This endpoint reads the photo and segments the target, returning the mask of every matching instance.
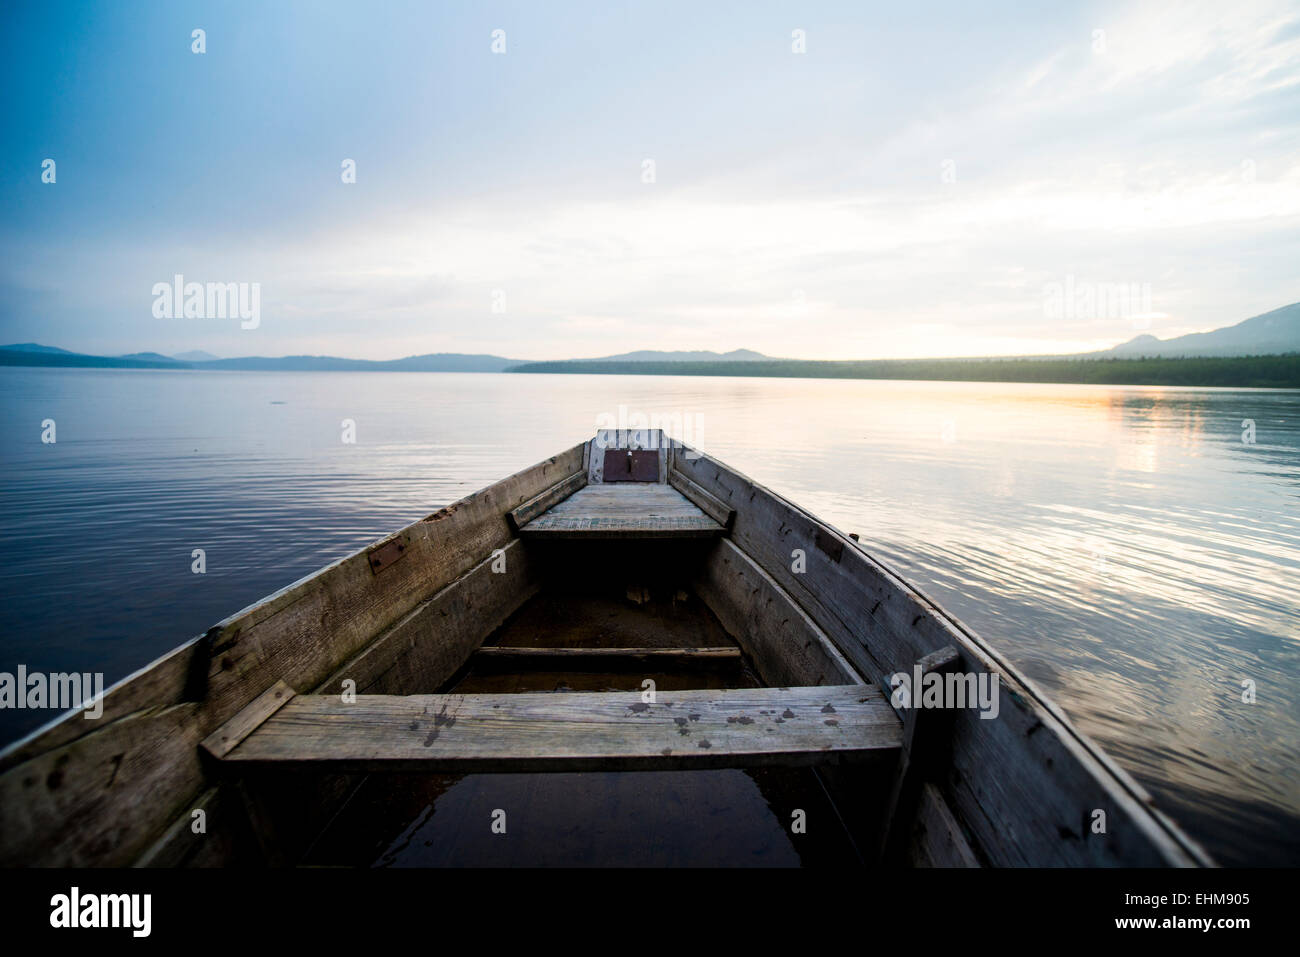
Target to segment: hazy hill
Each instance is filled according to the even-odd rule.
[[[0,346],[0,366],[37,366],[111,368],[189,368],[188,364],[161,356],[157,359],[130,357],[110,357],[89,355],[70,352],[66,350],[29,343]]]
[[[149,352],[110,357],[75,353],[33,343],[0,346],[0,365],[132,368],[212,369],[278,371],[416,371],[439,372],[500,372],[520,362],[497,356],[446,353],[412,356],[394,360],[368,360],[321,356],[249,357],[225,359],[192,360]]]
[[[587,360],[575,360],[589,362],[612,361],[680,361],[684,362],[749,361],[771,361],[773,358],[751,350],[739,349],[724,353],[709,351],[666,351],[644,350]]]
[[[1245,320],[1234,325],[1203,333],[1198,333],[1162,340],[1150,335],[1142,335],[1097,355],[1112,357],[1216,357],[1300,353],[1300,303],[1295,303]]]
[[[175,364],[183,364],[183,361],[161,354],[154,352],[142,352],[123,355],[116,358]]]
[[[197,362],[217,360],[219,357],[205,351],[199,350],[190,351],[176,354],[170,357],[176,360],[184,362]]]
[[[434,372],[500,372],[519,362],[498,356],[448,353],[440,353],[406,357],[393,360],[373,360],[353,359],[325,356],[247,357],[194,362],[189,364],[196,369],[221,369],[287,371],[411,371]]]
[[[41,345],[36,343],[22,343],[0,346],[0,350],[10,350],[46,354],[63,354],[72,355],[73,353],[63,349]]]

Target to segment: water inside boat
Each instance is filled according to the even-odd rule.
[[[814,768],[759,767],[677,771],[440,775],[370,775],[303,859],[311,866],[860,866],[862,857]],[[681,548],[659,548],[653,564],[642,563],[644,546],[616,545],[599,551],[576,585],[560,573],[483,644],[486,651],[523,649],[540,654],[475,654],[459,674],[436,691],[459,694],[624,692],[639,697],[650,680],[658,691],[762,687],[762,679],[706,605],[689,589],[692,566]],[[630,648],[660,651],[711,649],[735,653],[707,659],[662,657],[656,661],[619,652]],[[580,559],[572,555],[546,562],[558,573]],[[497,810],[505,811],[504,832],[490,828]],[[586,649],[613,653],[583,658],[572,653]],[[688,718],[681,731],[684,742],[692,736]],[[558,649],[566,653],[561,661],[543,653]]]

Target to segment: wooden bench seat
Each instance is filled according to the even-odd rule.
[[[660,691],[654,704],[643,702],[641,692],[557,693],[385,696],[359,695],[350,704],[337,695],[294,695],[285,686],[266,693],[204,742],[204,748],[228,767],[345,771],[506,772],[650,770],[842,763],[884,756],[894,761],[902,743],[902,723],[876,686],[846,686]]]
[[[740,646],[698,647],[523,647],[498,645],[479,647],[471,658],[475,670],[537,670],[561,672],[576,671],[660,673],[677,670],[700,671],[723,670],[740,670],[743,661]]]
[[[654,483],[619,483],[612,484],[586,485],[520,527],[519,534],[525,538],[688,538],[721,536],[726,529],[671,485]]]

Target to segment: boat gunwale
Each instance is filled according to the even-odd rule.
[[[1090,753],[1120,785],[1129,789],[1134,800],[1152,817],[1169,832],[1169,836],[1178,841],[1199,866],[1208,867],[1218,866],[1213,858],[1171,818],[1159,809],[1150,793],[1124,769],[1091,737],[1078,729],[1059,705],[1029,678],[976,633],[946,610],[920,588],[910,584],[911,591],[953,628],[965,636],[995,664],[1018,682],[1028,693],[1029,700],[1044,708],[1079,745]],[[859,542],[853,541],[860,551],[884,571],[902,582],[892,568],[867,551]]]

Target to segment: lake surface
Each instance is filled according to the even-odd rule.
[[[0,369],[0,578],[0,671],[101,671],[113,682],[255,600],[473,491],[593,435],[599,415],[675,415],[689,441],[846,531],[993,643],[1049,694],[1222,863],[1300,864],[1300,393],[1275,391],[728,378],[382,373],[277,373]],[[48,719],[48,713],[0,709],[0,740],[10,740]],[[195,548],[206,550],[207,574],[190,572]],[[40,441],[44,419],[56,420],[57,443]],[[355,422],[355,444],[342,442],[344,419]],[[1254,684],[1255,703],[1242,702],[1245,680]]]

